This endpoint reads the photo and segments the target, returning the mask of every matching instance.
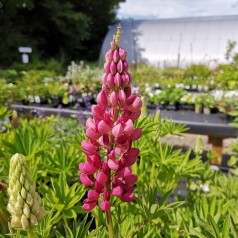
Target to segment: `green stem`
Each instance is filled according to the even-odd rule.
[[[31,229],[27,231],[28,237],[29,238],[34,238],[35,236],[34,235],[34,231]]]
[[[114,238],[113,230],[113,226],[112,219],[111,211],[110,208],[107,212],[106,210],[107,222],[108,230],[109,234],[109,238]]]
[[[133,234],[131,238],[137,237],[136,236],[143,228],[144,227],[149,223],[149,221],[145,221]]]
[[[0,210],[0,220],[5,227],[8,227],[7,220],[1,212]]]

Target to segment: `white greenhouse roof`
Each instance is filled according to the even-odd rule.
[[[225,55],[228,43],[229,40],[238,42],[238,15],[236,16],[202,17],[197,17],[173,19],[143,20],[125,20],[121,21],[122,31],[119,45],[127,50],[128,54],[128,61],[131,63],[146,63],[157,66],[162,68],[166,66],[177,66],[184,67],[190,64],[199,63],[203,63],[212,66],[217,64],[226,62]],[[104,56],[107,50],[109,49],[113,34],[115,34],[117,29],[117,24],[110,28],[110,29],[105,38],[101,49],[100,58],[100,62],[104,61]],[[238,51],[238,47],[236,46],[235,50]]]

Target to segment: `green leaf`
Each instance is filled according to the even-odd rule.
[[[159,202],[159,206],[162,207],[164,206],[169,196],[173,190],[172,189],[170,190],[164,194],[160,201]]]
[[[216,198],[217,197],[213,196],[210,203],[209,210],[210,215],[212,216],[216,215],[213,213],[215,213],[216,199]]]
[[[229,214],[228,214],[225,219],[222,232],[222,238],[229,238],[230,223],[230,218]]]
[[[201,202],[202,200],[202,208],[205,220],[207,218],[208,210],[208,205],[207,198],[204,196],[202,196],[201,200],[202,198]]]
[[[190,234],[193,235],[197,236],[199,238],[209,238],[205,236],[202,234],[202,233],[191,227],[190,228]]]
[[[221,238],[219,231],[219,229],[216,224],[212,216],[209,214],[208,217],[209,222],[212,226],[214,233],[215,231],[216,238]]]

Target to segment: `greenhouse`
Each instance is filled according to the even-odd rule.
[[[238,41],[238,31],[234,30],[238,28],[238,16],[223,16],[219,17],[196,17],[172,19],[144,20],[132,20],[134,19],[120,21],[123,29],[121,42],[122,46],[128,49],[129,55],[129,62],[134,64],[145,63],[162,68],[171,66],[184,67],[193,64],[205,64],[211,67],[220,63],[226,62],[225,55],[228,41]],[[104,40],[100,56],[100,61],[103,61],[103,57],[109,44],[111,38],[116,29],[116,25],[111,27]]]

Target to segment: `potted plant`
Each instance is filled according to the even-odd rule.
[[[194,106],[195,101],[194,94],[190,93],[186,93],[185,95],[180,98],[180,108],[183,110],[190,110],[194,111],[195,107]]]
[[[215,104],[215,100],[212,94],[204,94],[203,101],[203,113],[208,115],[209,114],[211,113],[211,109],[214,108]]]
[[[203,105],[202,103],[203,99],[202,94],[201,94],[197,96],[196,95],[195,102],[195,113],[199,114],[202,113]]]

